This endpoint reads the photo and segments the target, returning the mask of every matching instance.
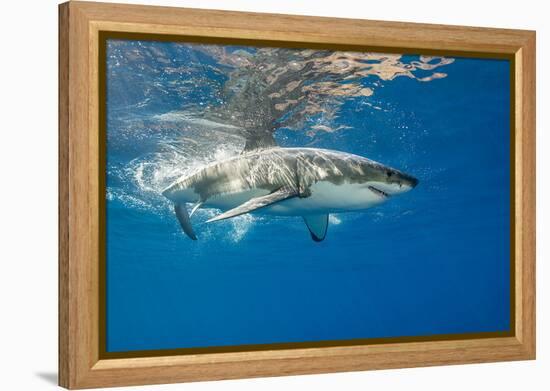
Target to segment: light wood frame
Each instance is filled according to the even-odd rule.
[[[59,5],[59,384],[70,389],[270,376],[499,361],[535,359],[535,32],[527,31],[280,15],[82,2],[71,2]],[[372,344],[368,345],[321,347],[146,357],[101,359],[99,352],[99,261],[100,252],[99,189],[100,149],[99,136],[98,43],[100,31],[165,34],[220,38],[232,38],[310,44],[355,45],[379,49],[389,48],[427,53],[465,53],[482,56],[501,54],[509,56],[514,67],[512,72],[514,109],[512,116],[512,169],[514,203],[512,211],[515,222],[512,230],[514,329],[510,336],[500,337]]]

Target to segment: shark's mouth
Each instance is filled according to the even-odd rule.
[[[389,198],[390,196],[389,194],[373,186],[368,186],[369,190],[370,190],[374,193],[384,198]]]

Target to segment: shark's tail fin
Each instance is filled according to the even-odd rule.
[[[187,236],[193,240],[197,240],[197,237],[193,229],[188,212],[184,203],[176,203],[174,206],[175,213],[180,224],[184,232]]]

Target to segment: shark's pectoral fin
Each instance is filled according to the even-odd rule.
[[[190,217],[186,208],[185,204],[179,203],[174,205],[175,213],[180,224],[184,232],[187,236],[193,240],[197,240],[197,237],[195,233],[191,224]]]
[[[328,214],[323,214],[319,215],[314,215],[302,216],[310,232],[311,236],[314,241],[319,242],[323,241],[326,235],[328,227]]]
[[[242,204],[217,216],[208,220],[207,223],[230,218],[254,211],[273,204],[298,195],[296,189],[283,187],[267,195],[253,198]]]

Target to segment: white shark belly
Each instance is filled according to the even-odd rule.
[[[314,184],[310,189],[311,195],[307,197],[293,197],[256,210],[252,213],[287,216],[303,216],[316,214],[337,213],[362,210],[375,206],[385,201],[384,197],[379,196],[368,189],[368,184],[335,184],[324,181]],[[238,192],[224,193],[212,196],[203,204],[202,208],[214,208],[226,211],[237,207],[254,198],[264,196],[270,193],[267,189],[253,188]]]
[[[315,184],[310,188],[312,194],[307,197],[293,197],[258,210],[258,213],[275,215],[304,216],[316,214],[335,213],[362,210],[375,206],[385,201],[385,198],[374,193],[367,188],[368,184],[335,184],[323,181]]]

